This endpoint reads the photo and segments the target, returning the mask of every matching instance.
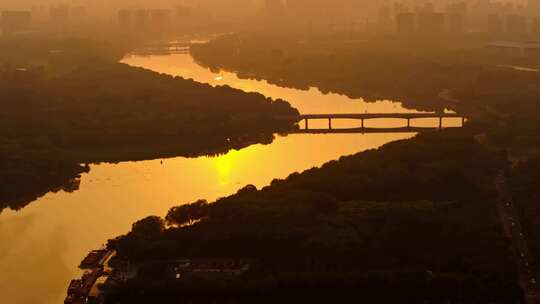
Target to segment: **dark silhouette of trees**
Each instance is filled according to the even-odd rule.
[[[200,220],[207,216],[208,204],[207,200],[199,200],[194,203],[183,205],[177,207],[173,207],[168,213],[166,217],[166,222],[170,225],[176,225],[180,226],[185,225],[189,225],[196,221]]]
[[[411,140],[390,143],[378,149],[342,158],[306,172],[293,174],[284,180],[276,180],[259,191],[250,185],[231,196],[209,204],[204,202],[172,208],[166,220],[176,224],[185,224],[196,219],[191,225],[176,225],[165,230],[157,237],[141,242],[131,233],[111,241],[110,246],[118,250],[119,257],[144,265],[182,258],[249,258],[257,261],[250,272],[235,280],[226,282],[187,280],[172,282],[165,278],[157,281],[140,277],[119,286],[110,293],[110,303],[138,301],[130,296],[130,290],[137,289],[162,302],[171,300],[201,302],[210,299],[222,303],[232,299],[239,303],[247,303],[255,298],[279,300],[302,295],[309,300],[327,299],[331,295],[337,298],[358,294],[364,299],[389,291],[405,295],[416,302],[447,303],[475,303],[482,302],[513,303],[520,297],[514,268],[494,208],[494,176],[507,164],[503,156],[480,145],[463,130],[447,130],[419,135]],[[193,217],[193,205],[205,211]],[[205,286],[205,294],[198,293]]]
[[[156,216],[150,216],[143,219],[133,224],[131,232],[134,236],[138,237],[153,238],[158,237],[164,230],[165,224],[164,220],[160,217]]]

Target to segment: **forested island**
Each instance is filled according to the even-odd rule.
[[[4,56],[0,57],[0,97],[2,108],[0,115],[0,173],[0,210],[8,206],[16,209],[50,190],[61,188],[76,189],[78,175],[89,168],[78,164],[149,159],[177,156],[192,156],[217,154],[256,143],[270,143],[274,135],[294,128],[294,122],[280,120],[275,117],[295,115],[299,113],[283,100],[273,100],[256,93],[248,93],[225,86],[216,88],[178,77],[169,76],[115,62],[125,50],[119,48],[86,41],[65,41],[40,43],[34,40],[0,41],[6,47]]]

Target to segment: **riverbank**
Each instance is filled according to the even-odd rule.
[[[485,302],[510,303],[520,299],[520,293],[507,242],[499,226],[495,207],[493,181],[498,169],[507,167],[504,154],[497,154],[483,147],[465,130],[447,130],[419,135],[413,139],[388,144],[377,150],[360,153],[299,174],[294,174],[259,190],[252,186],[245,187],[236,194],[210,203],[200,202],[171,209],[166,218],[168,226],[159,217],[151,217],[136,223],[130,233],[110,242],[109,247],[118,250],[120,259],[126,259],[143,267],[136,278],[113,286],[105,303],[124,303],[167,302],[174,298],[179,303],[210,300],[220,303],[232,300],[241,303],[256,301],[286,301],[300,297],[318,302],[333,299],[345,299],[353,294],[361,294],[363,299],[386,301],[404,299],[411,302]],[[212,279],[178,280],[169,276],[165,261],[182,258],[229,259],[256,259],[258,266],[235,279],[219,283]],[[132,292],[135,288],[144,292],[134,297]]]

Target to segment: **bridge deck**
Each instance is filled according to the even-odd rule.
[[[327,128],[323,129],[319,128],[315,129],[300,129],[294,130],[289,132],[289,134],[360,134],[383,133],[418,133],[431,130],[436,130],[441,129],[438,127],[399,127],[395,128],[356,128],[334,129]],[[446,127],[449,128],[461,128],[459,127]]]
[[[366,120],[371,119],[392,118],[403,119],[409,119],[432,118],[463,118],[464,116],[460,114],[454,113],[363,113],[339,113],[335,114],[303,114],[296,116],[289,117],[294,120],[315,119],[362,119]]]

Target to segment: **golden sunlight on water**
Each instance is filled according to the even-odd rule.
[[[275,178],[285,178],[291,173],[305,170],[343,156],[378,147],[391,141],[408,138],[415,134],[342,134],[338,135],[291,135],[278,138],[270,145],[255,145],[217,157],[177,158],[148,161],[92,165],[90,172],[82,177],[80,189],[73,193],[51,193],[27,206],[18,212],[7,210],[0,214],[0,289],[3,303],[33,303],[56,304],[62,302],[69,281],[80,275],[76,267],[87,252],[103,244],[108,239],[127,232],[134,221],[150,215],[165,215],[169,207],[203,198],[211,200],[232,194],[247,184],[253,184],[260,188],[269,184]],[[225,84],[248,91],[256,91],[270,97],[286,99],[303,113],[390,112],[406,112],[400,104],[388,101],[373,103],[366,103],[336,94],[323,95],[316,88],[305,91],[277,87],[264,81],[238,79],[233,73],[224,72],[216,74],[195,64],[189,55],[174,55],[170,56],[128,57],[122,62],[174,75],[179,75],[215,85]],[[346,122],[345,127],[359,122]],[[391,123],[379,120],[376,124]],[[314,126],[325,122],[314,122]]]

